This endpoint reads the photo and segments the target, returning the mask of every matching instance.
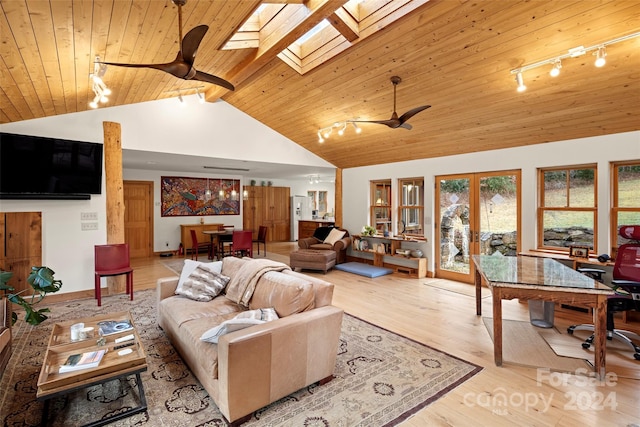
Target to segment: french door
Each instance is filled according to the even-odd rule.
[[[475,274],[471,256],[478,254],[515,256],[520,249],[520,170],[436,176],[436,213],[435,230],[436,242],[435,261],[436,277],[472,283]]]

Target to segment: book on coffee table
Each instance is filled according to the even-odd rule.
[[[59,373],[64,373],[71,372],[84,369],[94,368],[98,366],[100,362],[106,351],[107,350],[97,350],[99,351],[94,351],[77,354],[70,355],[67,359],[64,364],[60,366]]]
[[[97,323],[99,330],[100,336],[106,336],[111,335],[117,333],[128,331],[133,329],[132,325],[129,321],[125,320],[120,320],[116,321],[110,320],[102,321]]]

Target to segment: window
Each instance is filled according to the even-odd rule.
[[[619,245],[627,242],[627,239],[622,238],[618,233],[619,228],[624,225],[640,225],[640,191],[637,190],[640,188],[640,160],[635,161],[615,163],[612,166],[612,189],[613,201],[611,217],[612,221],[611,228],[611,254],[614,255]]]
[[[370,216],[372,224],[370,225],[377,229],[381,234],[391,229],[392,220],[391,211],[391,180],[383,180],[379,181],[371,181],[371,201]]]
[[[423,211],[424,213],[424,187],[422,178],[409,178],[398,180],[399,195],[398,208],[399,216],[398,233],[417,236],[424,236]]]
[[[323,215],[327,213],[327,191],[319,191],[318,194],[318,207],[319,213]]]
[[[307,196],[311,198],[312,203],[312,210],[317,210],[317,204],[316,195],[316,191],[307,191]]]
[[[597,172],[595,164],[539,170],[539,182],[538,186],[540,195],[538,219],[538,247],[550,249],[556,249],[561,248],[568,251],[568,247],[575,245],[588,247],[592,250],[597,247],[596,235],[597,211]]]

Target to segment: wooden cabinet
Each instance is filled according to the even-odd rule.
[[[198,242],[210,242],[210,236],[203,233],[203,231],[218,230],[223,224],[214,223],[216,224],[181,224],[181,242],[184,249],[185,256],[192,247],[191,230],[195,230]]]
[[[0,229],[2,245],[0,249],[0,269],[14,273],[8,284],[15,288],[15,292],[32,289],[26,281],[31,271],[31,266],[42,266],[42,232],[41,228],[42,220],[41,212],[13,212],[11,213],[0,213]]]
[[[243,230],[252,230],[254,240],[257,236],[259,226],[263,225],[268,228],[267,237],[267,241],[290,241],[290,187],[254,186],[245,186],[248,196],[243,205]]]
[[[405,250],[412,250],[417,249],[421,250],[424,254],[427,249],[426,242],[420,241],[409,241],[399,238],[387,238],[380,236],[357,236],[352,236],[352,247],[348,249],[348,260],[352,261],[365,262],[377,266],[389,268],[393,269],[395,272],[407,274],[412,277],[423,278],[427,276],[427,259],[402,255],[398,255],[396,251],[400,249]]]
[[[298,220],[298,239],[306,238],[308,237],[312,237],[316,229],[320,227],[327,226],[333,226],[334,222],[329,221],[313,220]]]

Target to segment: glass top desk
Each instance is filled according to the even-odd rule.
[[[502,299],[533,299],[570,304],[576,304],[593,308],[595,329],[595,345],[594,368],[597,377],[603,379],[605,374],[607,296],[614,293],[612,289],[552,259],[523,256],[512,257],[502,256],[474,255],[473,260],[476,267],[475,279],[476,293],[476,307],[477,315],[481,315],[481,288],[484,283],[491,291],[493,300],[494,359],[497,366],[502,366]]]

